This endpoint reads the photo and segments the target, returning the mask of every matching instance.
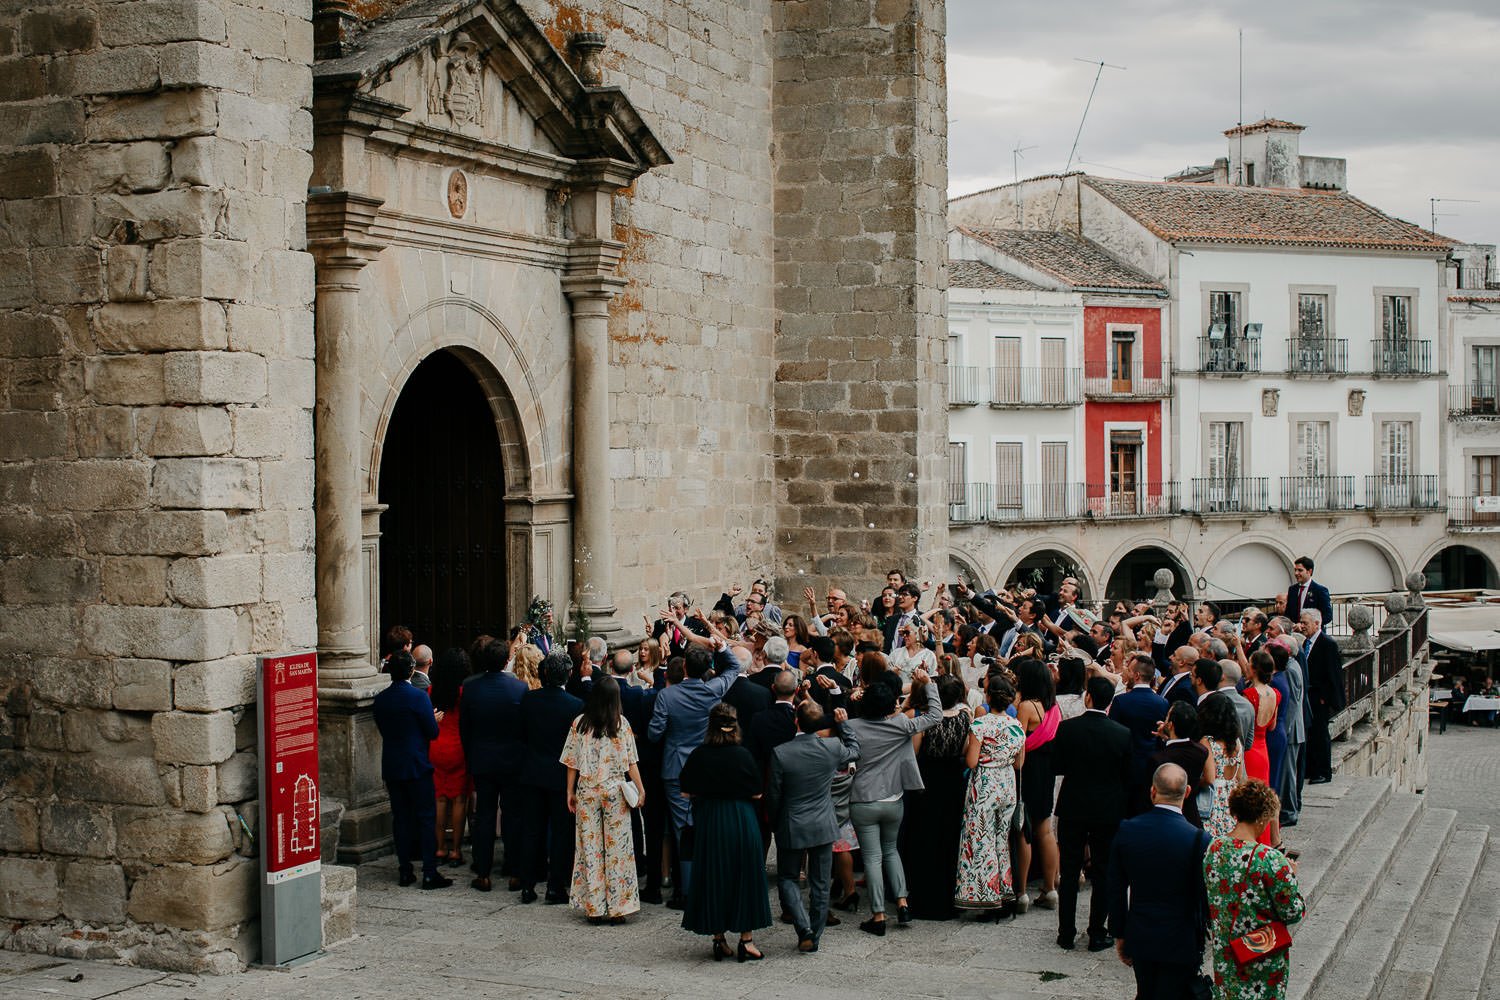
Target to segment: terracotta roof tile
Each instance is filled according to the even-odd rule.
[[[1243,135],[1261,131],[1276,130],[1284,130],[1303,131],[1307,127],[1287,121],[1266,118],[1254,123],[1235,127],[1224,131],[1225,136]]]
[[[949,260],[949,287],[972,289],[1003,289],[1027,291],[1047,291],[1044,287],[992,267],[982,262],[973,260]]]
[[[1130,181],[1089,177],[1083,182],[1140,222],[1159,237],[1170,242],[1190,242],[1350,248],[1390,251],[1445,252],[1454,245],[1453,241],[1415,225],[1387,215],[1345,192],[1257,188],[1208,184]]]
[[[1030,267],[1053,276],[1062,284],[1073,290],[1100,289],[1134,292],[1163,293],[1166,288],[1144,273],[1117,260],[1096,243],[1061,232],[1044,230],[1017,230],[959,226],[959,231]]]

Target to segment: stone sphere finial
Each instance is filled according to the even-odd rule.
[[[1366,631],[1373,625],[1374,617],[1373,612],[1367,605],[1357,604],[1349,609],[1347,620],[1352,630],[1357,633]]]
[[[579,57],[578,75],[583,85],[593,87],[602,85],[603,80],[602,61],[602,54],[607,45],[607,35],[602,32],[585,31],[573,33],[569,38],[569,44]]]
[[[1387,595],[1384,599],[1383,604],[1388,615],[1399,614],[1406,610],[1406,595],[1403,593],[1393,593]]]
[[[1414,570],[1406,575],[1404,579],[1404,583],[1408,592],[1415,592],[1419,593],[1425,589],[1427,585],[1427,579],[1425,573],[1419,570]]]
[[[1156,571],[1152,579],[1153,585],[1160,590],[1170,590],[1175,581],[1175,577],[1173,573],[1170,569],[1164,567]]]

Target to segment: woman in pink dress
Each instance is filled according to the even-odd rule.
[[[450,648],[442,653],[434,663],[429,694],[439,721],[439,736],[429,744],[429,758],[434,768],[434,782],[436,797],[436,821],[437,859],[453,865],[463,865],[462,844],[467,807],[472,788],[459,735],[461,683],[471,672],[468,654],[460,648]]]
[[[1267,734],[1276,727],[1280,694],[1268,683],[1275,671],[1274,658],[1263,649],[1255,652],[1249,659],[1248,684],[1243,695],[1255,709],[1254,743],[1244,754],[1244,771],[1247,779],[1261,781],[1270,784],[1269,761]],[[1273,817],[1261,835],[1260,842],[1269,846],[1280,847],[1279,817]]]

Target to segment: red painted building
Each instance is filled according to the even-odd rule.
[[[1087,295],[1084,308],[1084,447],[1088,503],[1093,510],[1106,503],[1112,513],[1168,512],[1179,508],[1169,465],[1170,450],[1164,437],[1170,390],[1170,363],[1165,354],[1161,327],[1165,302],[1154,296],[1112,295],[1106,298]]]

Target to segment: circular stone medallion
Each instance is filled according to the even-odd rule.
[[[460,170],[456,170],[450,175],[447,187],[447,201],[451,215],[456,218],[462,218],[466,213],[468,197],[468,182],[464,173]]]

